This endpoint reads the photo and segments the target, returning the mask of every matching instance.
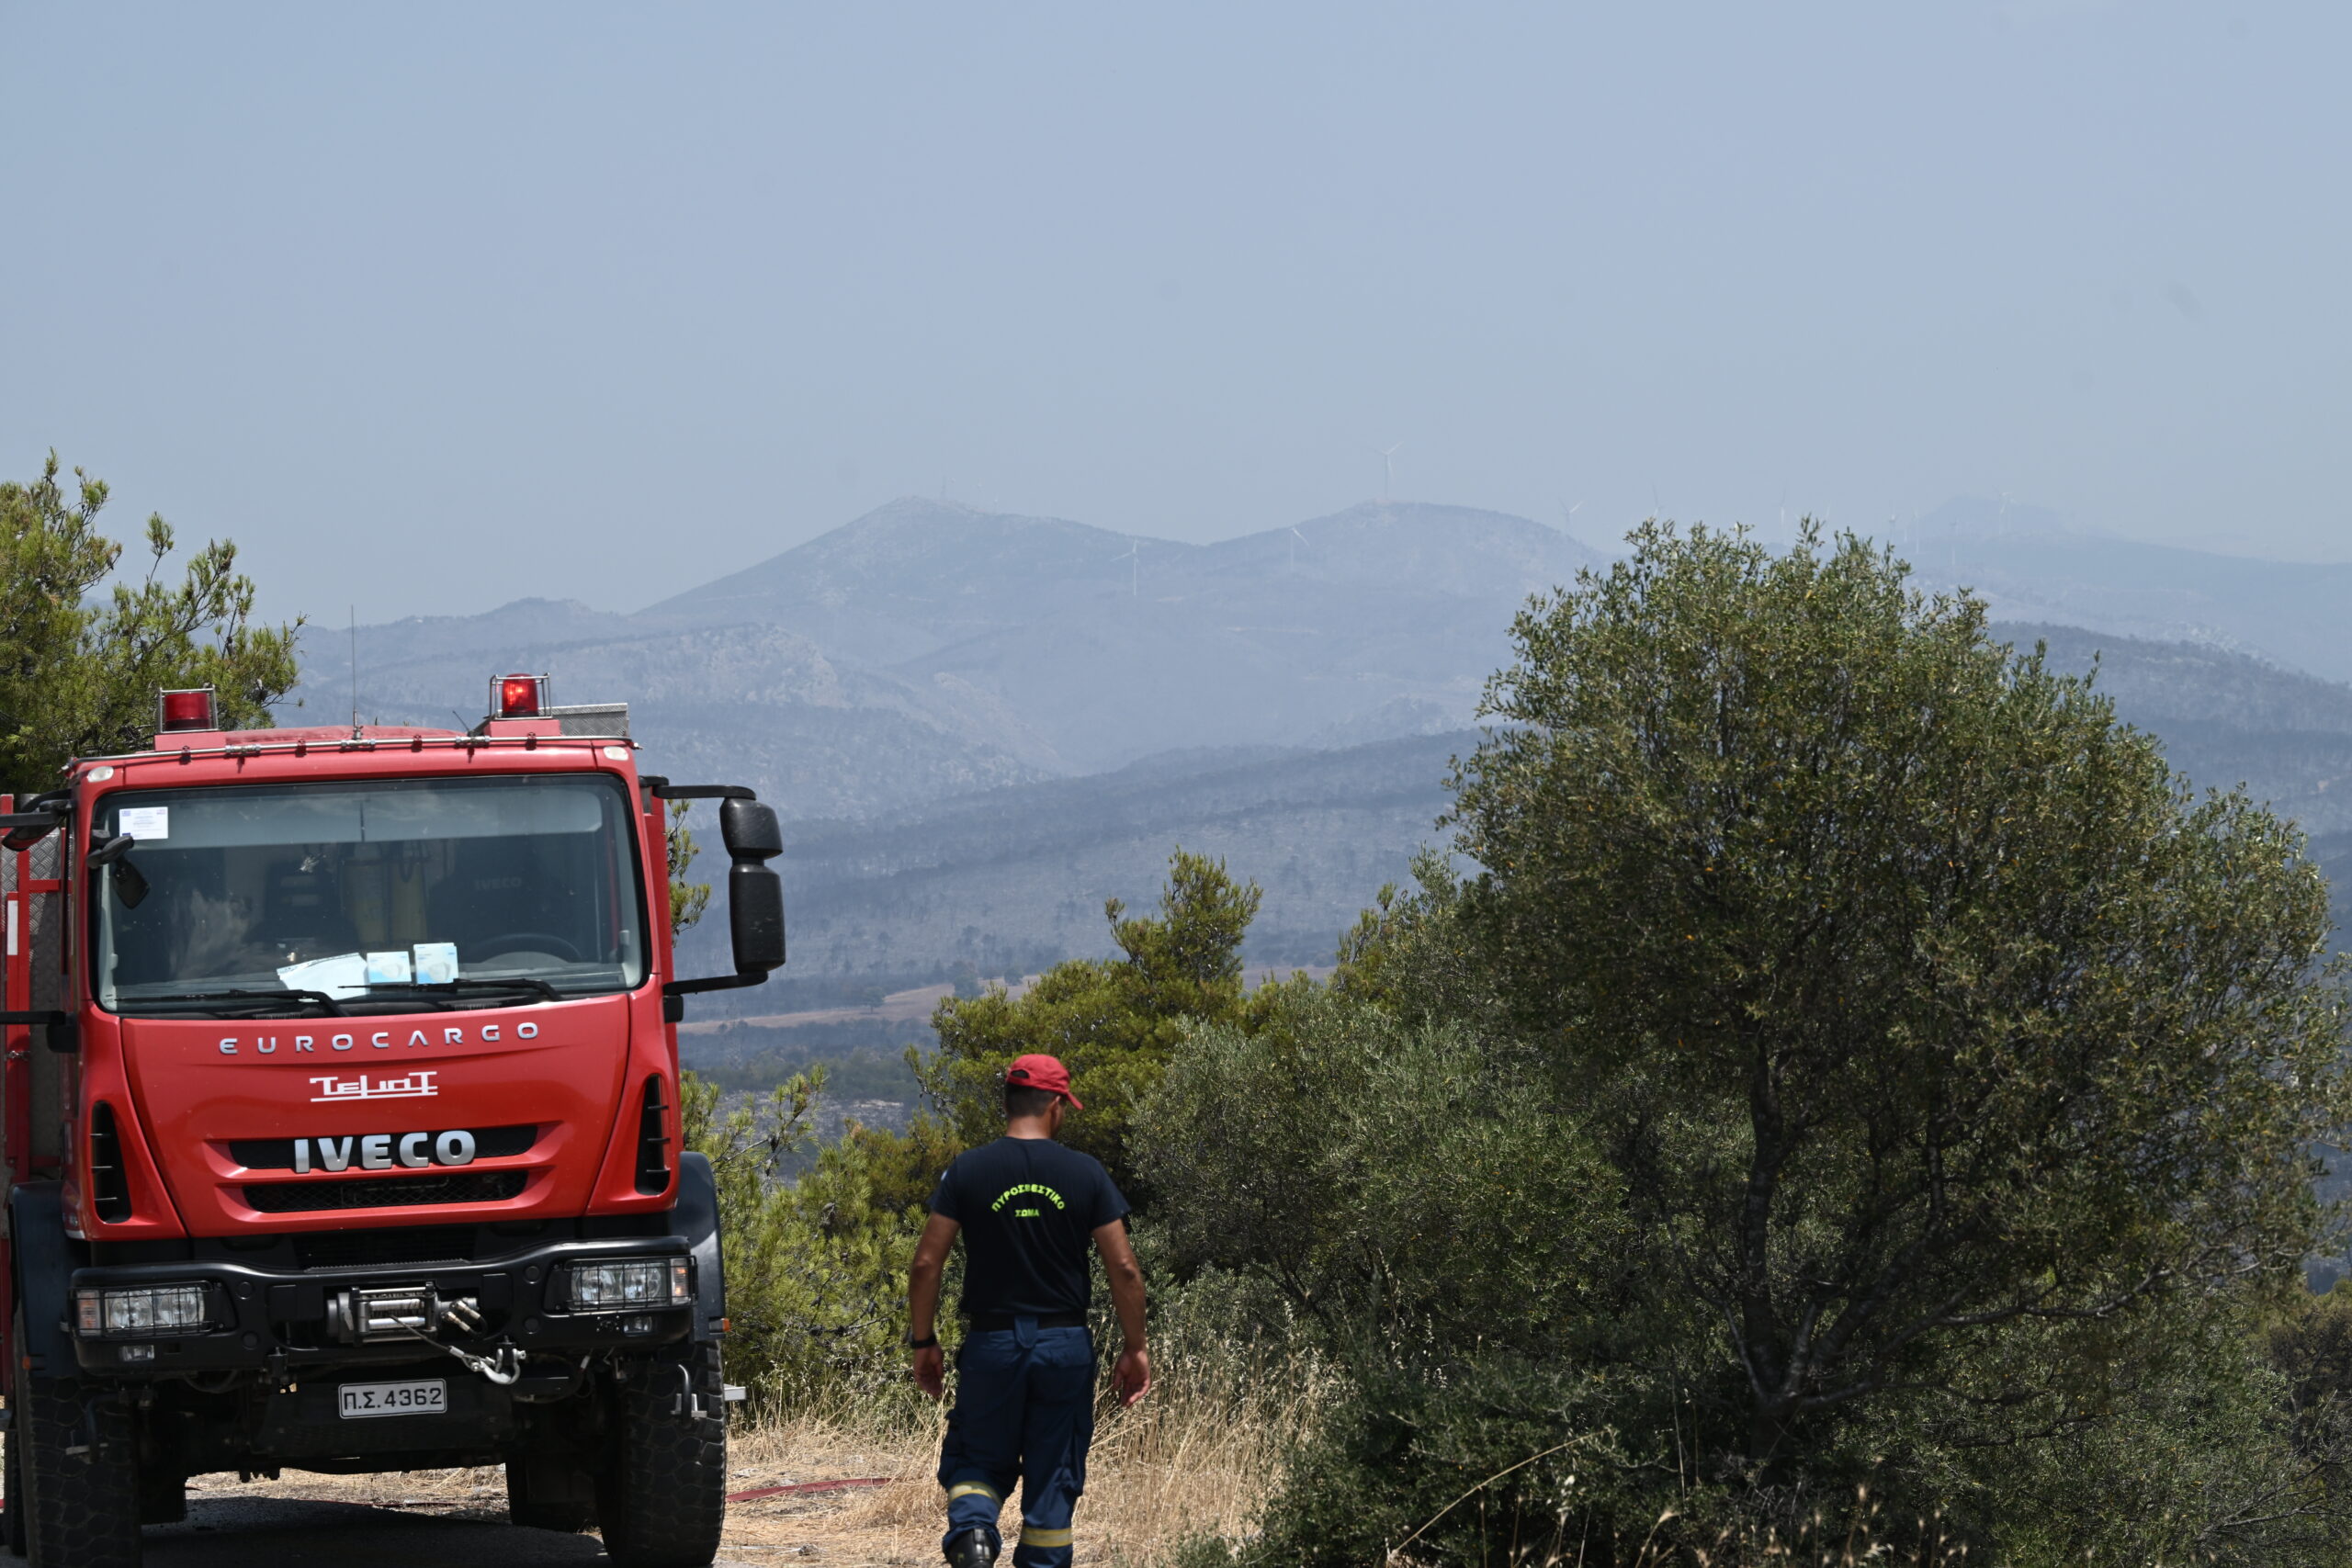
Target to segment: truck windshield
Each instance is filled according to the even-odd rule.
[[[194,1017],[500,1006],[637,987],[646,974],[642,890],[625,785],[608,775],[530,776],[118,792],[104,797],[90,830],[93,846],[127,834],[134,844],[98,872],[92,885],[94,985],[99,1006],[119,1013]]]

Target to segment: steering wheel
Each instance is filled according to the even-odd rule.
[[[546,953],[565,962],[577,963],[584,961],[577,946],[569,941],[550,933],[536,931],[514,931],[502,934],[472,945],[492,958],[509,953],[523,951]]]

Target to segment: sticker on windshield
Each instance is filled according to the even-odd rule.
[[[406,984],[412,981],[412,964],[410,953],[406,950],[369,951],[366,956],[366,978],[368,984]]]
[[[427,985],[445,985],[453,983],[458,976],[458,947],[453,942],[419,942],[413,948],[414,978],[417,983]]]
[[[118,813],[118,831],[141,842],[163,840],[168,839],[169,807],[163,806],[149,807],[124,807]]]

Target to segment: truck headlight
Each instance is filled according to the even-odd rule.
[[[583,1262],[571,1266],[567,1303],[572,1312],[615,1312],[688,1305],[693,1302],[687,1258],[673,1258]]]
[[[85,1337],[150,1337],[205,1329],[212,1325],[208,1290],[203,1284],[175,1284],[122,1289],[83,1289],[75,1292],[78,1332]]]

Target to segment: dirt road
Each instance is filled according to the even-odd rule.
[[[187,1520],[144,1531],[146,1568],[548,1568],[610,1563],[597,1537],[518,1528],[507,1521],[504,1479],[496,1468],[337,1476],[289,1471],[280,1479],[241,1482],[232,1474],[197,1476],[188,1483]],[[772,1431],[739,1434],[729,1480],[745,1495],[729,1506],[719,1568],[813,1562],[826,1568],[912,1568],[936,1558],[938,1493],[914,1465],[929,1453],[887,1453],[829,1440],[794,1441]],[[19,1561],[0,1553],[0,1568]],[[919,1485],[895,1478],[910,1472]]]
[[[448,1568],[518,1568],[606,1562],[601,1545],[594,1537],[567,1536],[457,1515],[447,1517],[352,1503],[257,1497],[191,1498],[186,1523],[151,1528],[145,1534],[147,1568],[248,1568],[264,1563],[288,1568],[333,1564],[336,1568],[418,1568],[422,1563]]]

